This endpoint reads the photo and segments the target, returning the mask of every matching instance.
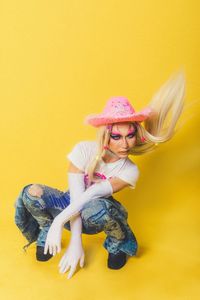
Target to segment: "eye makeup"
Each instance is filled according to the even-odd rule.
[[[121,134],[120,133],[115,131],[116,132],[112,132],[110,135],[110,137],[116,140],[120,138],[121,136]],[[132,138],[133,137],[135,136],[136,130],[130,130],[127,136],[128,137]]]
[[[117,134],[110,134],[110,137],[115,140],[121,139],[120,138],[121,136]]]

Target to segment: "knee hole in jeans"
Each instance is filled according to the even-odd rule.
[[[34,196],[39,198],[43,195],[43,191],[42,187],[38,184],[34,184],[30,186],[27,191],[31,196]]]

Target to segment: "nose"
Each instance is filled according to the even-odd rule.
[[[122,145],[124,150],[127,150],[128,148],[128,143],[126,139],[126,137],[124,137],[122,141]]]

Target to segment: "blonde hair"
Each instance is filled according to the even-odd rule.
[[[177,122],[182,112],[184,106],[185,86],[185,77],[183,71],[179,71],[170,77],[166,83],[162,85],[160,89],[155,93],[147,107],[152,108],[152,113],[144,122],[143,120],[144,125],[138,122],[127,122],[135,124],[137,129],[136,134],[136,143],[129,153],[133,155],[140,155],[148,152],[154,150],[157,145],[165,142],[171,139],[177,130],[175,128]],[[94,177],[95,168],[96,169],[101,158],[105,156],[105,151],[104,146],[108,146],[110,132],[106,125],[103,125],[97,128],[97,144],[98,146],[96,155],[89,166],[88,170],[89,182],[96,181]],[[168,115],[171,113],[171,116]]]

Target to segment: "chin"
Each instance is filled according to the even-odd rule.
[[[122,154],[124,153],[118,153],[118,156],[122,158],[127,157],[129,153],[128,152],[126,153]]]

